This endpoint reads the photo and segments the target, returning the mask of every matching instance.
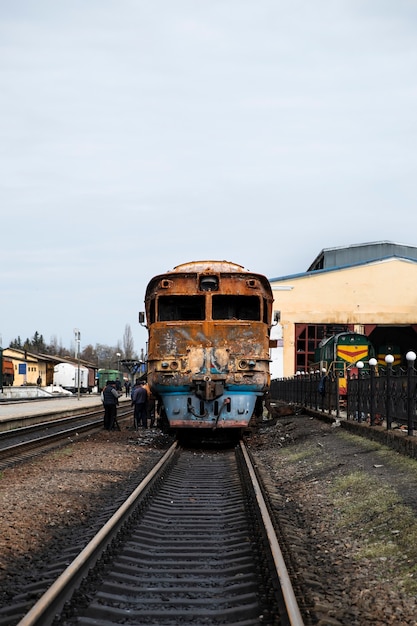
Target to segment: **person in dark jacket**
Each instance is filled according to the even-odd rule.
[[[143,381],[138,381],[132,391],[131,398],[131,403],[134,408],[134,425],[135,429],[141,426],[146,429],[147,425],[147,403],[148,395],[144,385]]]
[[[102,391],[101,396],[104,408],[104,429],[108,430],[108,431],[112,430],[114,426],[117,422],[117,407],[119,403],[119,395],[116,389],[115,381],[107,381],[106,386]]]
[[[320,379],[318,386],[318,391],[321,397],[321,407],[323,411],[324,409],[326,394],[327,378],[327,374],[328,373],[324,372]]]

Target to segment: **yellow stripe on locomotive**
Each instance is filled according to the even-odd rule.
[[[356,363],[363,360],[368,358],[369,349],[369,345],[368,344],[364,345],[338,345],[336,354],[338,358],[348,363]]]
[[[387,366],[385,358],[388,354],[393,355],[394,359],[392,366],[400,366],[402,361],[401,352],[399,346],[393,345],[383,345],[378,348],[378,354],[377,358],[379,366],[385,367]]]

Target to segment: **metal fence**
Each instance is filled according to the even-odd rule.
[[[270,402],[278,402],[291,403],[308,408],[325,412],[331,415],[359,421],[367,421],[372,425],[385,424],[388,430],[395,424],[407,426],[408,435],[412,435],[417,428],[417,373],[414,367],[414,362],[410,361],[406,370],[388,365],[385,369],[371,366],[369,372],[359,372],[358,377],[347,377],[347,394],[342,396],[339,393],[339,382],[337,377],[329,374],[324,376],[317,373],[301,374],[291,378],[271,380]]]

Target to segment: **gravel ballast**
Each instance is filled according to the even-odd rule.
[[[287,524],[294,536],[295,559],[303,589],[308,596],[312,622],[322,626],[417,625],[414,546],[408,543],[400,521],[406,517],[408,528],[417,522],[417,461],[405,461],[400,455],[371,442],[348,435],[339,428],[301,414],[265,424],[258,434],[249,437],[248,445],[262,480],[270,492],[272,506],[281,523]],[[136,432],[124,428],[119,432],[101,432],[3,471],[0,477],[0,607],[7,607],[33,586],[34,597],[42,590],[39,581],[51,562],[62,569],[70,562],[72,546],[85,544],[117,507],[161,456],[173,440],[156,429]],[[376,499],[379,506],[386,496],[388,504],[384,509],[375,509],[375,502],[361,509],[358,505],[381,484],[384,488]],[[400,512],[397,524],[392,524],[387,516],[391,510]]]

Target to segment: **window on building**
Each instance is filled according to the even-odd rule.
[[[322,339],[329,334],[328,330],[330,326],[326,324],[317,325],[301,324],[295,324],[296,342],[295,371],[306,372],[310,372],[310,366],[315,363],[315,351]]]

